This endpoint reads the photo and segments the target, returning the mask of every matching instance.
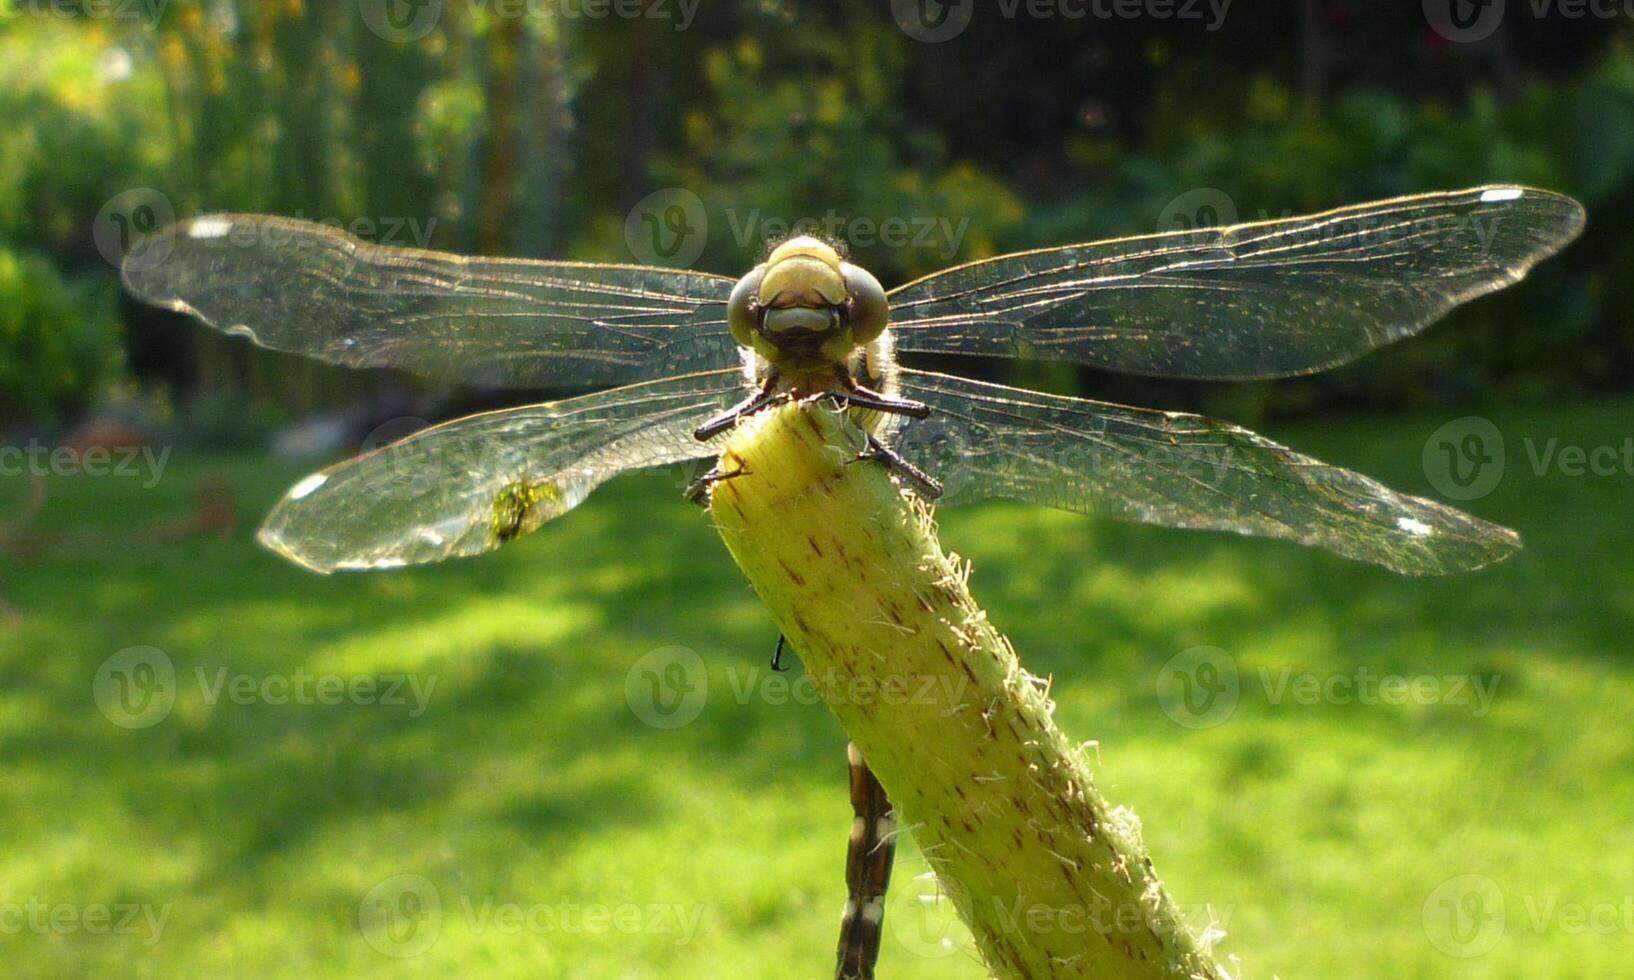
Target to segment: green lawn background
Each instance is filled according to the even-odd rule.
[[[2,559],[0,594],[22,617],[0,640],[0,972],[7,976],[823,977],[831,974],[849,820],[842,734],[824,707],[735,694],[762,679],[775,632],[701,514],[681,502],[675,472],[629,477],[601,490],[576,512],[499,554],[428,569],[323,578],[300,572],[252,544],[255,521],[304,469],[254,459],[176,455],[153,490],[122,478],[52,477],[36,529],[56,536],[44,556]],[[1099,788],[1140,815],[1158,869],[1183,907],[1212,910],[1245,977],[1608,977],[1629,975],[1634,807],[1634,476],[1534,475],[1524,441],[1614,446],[1634,433],[1634,403],[1494,415],[1509,452],[1503,483],[1468,509],[1522,530],[1528,548],[1504,565],[1465,577],[1413,581],[1279,543],[1117,525],[1015,504],[943,512],[943,544],[974,561],[973,590],[1034,672],[1053,675],[1059,722],[1072,737],[1099,741]],[[924,861],[905,843],[888,914],[882,978],[981,977],[967,940],[925,896]],[[1429,493],[1419,454],[1441,417],[1333,421],[1274,433],[1294,446],[1411,492]],[[409,675],[435,686],[417,718],[407,706],[206,703],[196,676]],[[1496,678],[1493,706],[1269,703],[1261,677],[1352,675],[1362,665],[1377,675]],[[112,725],[93,701],[93,679],[108,656],[133,645],[158,646],[176,666],[179,696],[169,716],[142,731]],[[625,702],[628,671],[649,650],[678,645],[697,651],[709,668],[709,700],[697,721],[670,731],[645,725]],[[1190,730],[1165,715],[1153,685],[1168,659],[1198,644],[1227,650],[1242,675],[1241,702],[1222,724]],[[1438,886],[1469,873],[1489,879],[1503,904],[1491,950],[1465,959],[1436,948]],[[4,910],[33,901],[80,910],[97,903],[170,908],[161,934],[92,934],[87,928],[6,929]],[[189,512],[198,480],[214,475],[233,485],[243,526],[234,535],[142,544],[140,530]],[[367,895],[402,874],[430,882],[442,912],[412,920],[402,944],[358,924]],[[643,917],[639,928],[591,927],[598,911]],[[695,930],[650,919],[650,906],[698,916]],[[14,477],[0,484],[9,513],[23,493]],[[495,913],[508,905],[531,915],[518,928]]]

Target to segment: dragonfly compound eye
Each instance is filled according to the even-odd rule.
[[[888,323],[889,311],[885,293],[879,281],[868,271],[845,262],[841,267],[848,296],[848,316],[854,342],[860,345],[872,342],[883,332]]]
[[[730,296],[727,314],[728,327],[735,341],[742,347],[752,347],[754,336],[758,329],[760,312],[758,294],[761,283],[765,275],[766,267],[762,265],[757,267],[738,281]]]

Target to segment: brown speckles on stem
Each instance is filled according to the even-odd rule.
[[[1209,957],[1182,930],[1165,942],[1153,924],[1178,922],[1173,905],[1157,885],[1134,831],[1098,796],[1083,758],[1054,726],[1042,693],[1031,686],[1006,642],[967,593],[967,568],[939,550],[933,522],[904,498],[881,467],[847,465],[862,441],[845,418],[821,407],[784,406],[747,419],[733,434],[725,459],[750,474],[718,486],[711,508],[723,539],[814,677],[824,677],[830,707],[868,759],[938,874],[960,883],[958,905],[990,970],[1000,977],[1096,978],[1102,980],[1221,976]],[[1137,928],[1069,930],[1031,926],[1017,908],[1102,910],[1106,902],[1144,917]],[[937,678],[957,695],[885,704],[874,698],[845,696],[857,680],[878,682],[886,677]]]

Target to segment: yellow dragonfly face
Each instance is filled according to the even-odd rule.
[[[798,236],[779,245],[763,262],[737,282],[728,301],[727,322],[734,339],[780,370],[792,373],[813,372],[845,363],[859,347],[869,344],[882,334],[888,323],[888,307],[884,289],[871,273],[844,260],[831,245],[811,236]]]

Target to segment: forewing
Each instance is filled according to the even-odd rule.
[[[471,257],[369,244],[326,225],[268,216],[210,215],[173,225],[146,239],[121,271],[128,291],[144,301],[197,316],[211,326],[277,350],[296,352],[350,367],[393,367],[447,380],[506,387],[583,386],[622,384],[735,365],[738,354],[725,325],[724,305],[734,282],[711,274],[648,267]]]
[[[902,396],[926,402],[934,412],[928,419],[903,423],[892,439],[905,456],[943,481],[950,504],[1000,496],[1119,520],[1173,527],[1219,530],[1294,541],[1407,574],[1442,574],[1474,569],[1508,556],[1521,546],[1515,532],[1428,500],[1398,493],[1361,474],[1321,463],[1238,426],[1196,415],[1149,410],[1026,391],[925,372],[903,371],[900,378]]]
[[[893,335],[902,351],[1018,356],[1075,362],[1138,374],[1196,378],[1247,379],[1295,375],[1329,368],[1419,331],[1460,303],[1511,284],[1579,234],[1585,218],[1580,204],[1562,195],[1521,187],[1495,186],[1387,200],[1299,218],[1169,233],[1014,254],[959,266],[907,284],[891,293]]]
[[[437,426],[303,479],[274,508],[260,531],[260,542],[295,562],[316,571],[392,567],[483,553],[575,507],[599,484],[623,471],[716,455],[725,436],[701,443],[691,433],[700,422],[736,402],[744,392],[741,372],[715,371],[620,388],[565,400],[471,416]]]

